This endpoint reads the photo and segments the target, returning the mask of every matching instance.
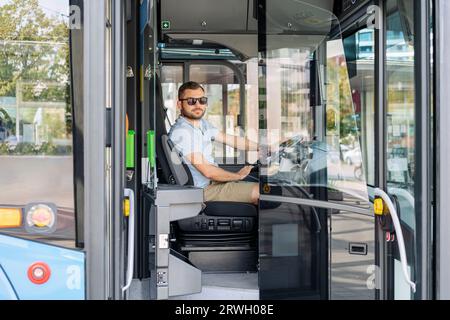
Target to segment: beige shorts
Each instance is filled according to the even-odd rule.
[[[222,183],[214,182],[210,185],[204,189],[204,196],[205,202],[213,201],[236,202],[252,203],[252,192],[254,187],[259,185],[257,183],[247,182],[243,182],[232,182]]]

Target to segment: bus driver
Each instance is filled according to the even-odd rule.
[[[180,110],[181,114],[168,135],[182,155],[192,175],[195,187],[204,188],[204,201],[226,201],[258,204],[259,196],[259,183],[243,182],[250,172],[253,166],[246,166],[236,173],[223,170],[215,163],[213,155],[213,142],[216,141],[244,151],[258,151],[258,145],[245,138],[228,135],[220,131],[204,118],[207,107],[208,99],[202,86],[195,82],[186,82],[179,89],[177,106]]]

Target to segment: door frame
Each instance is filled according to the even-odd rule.
[[[122,288],[124,281],[124,248],[125,244],[123,226],[124,173],[125,153],[124,147],[125,115],[126,62],[125,47],[125,3],[120,0],[84,1],[83,40],[83,78],[84,146],[84,234],[86,258],[86,278],[87,300],[123,299]]]
[[[103,300],[109,298],[108,277],[107,273],[109,256],[107,248],[108,236],[105,232],[107,227],[105,218],[107,209],[106,174],[105,166],[106,160],[105,144],[106,138],[106,95],[107,89],[106,62],[106,39],[107,35],[106,24],[106,0],[100,1],[84,1],[84,19],[83,23],[84,33],[84,45],[83,49],[84,63],[83,67],[84,111],[84,137],[85,141],[84,166],[84,180],[85,184],[84,195],[84,239],[86,255],[86,279],[87,299]]]
[[[450,199],[450,183],[448,179],[450,172],[447,164],[450,163],[450,142],[446,129],[450,121],[450,92],[447,87],[450,82],[450,65],[447,58],[450,56],[450,44],[448,40],[448,33],[450,29],[450,5],[449,1],[443,0],[436,0],[434,13],[435,19],[435,30],[434,57],[435,91],[436,103],[435,101],[434,133],[436,136],[436,151],[434,160],[436,165],[434,173],[436,178],[434,183],[435,187],[436,213],[436,234],[435,238],[436,242],[436,275],[434,280],[435,298],[445,300],[450,300],[450,275],[448,271],[450,268],[450,253],[447,246],[450,241],[450,235],[448,231],[448,226],[450,226],[450,213],[446,206],[446,199]]]

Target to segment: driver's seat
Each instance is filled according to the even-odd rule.
[[[256,251],[257,227],[257,207],[248,203],[226,202],[206,202],[204,208],[197,217],[179,221],[173,225],[173,231],[179,251],[187,255],[191,262],[204,271],[252,271],[257,267],[252,263]],[[161,85],[158,77],[156,77],[156,108],[155,112],[156,134],[156,148],[159,176],[165,183],[183,186],[193,186],[193,180],[190,170],[184,162],[182,155],[175,147],[173,143],[168,137],[165,122],[167,117],[163,102]],[[231,255],[236,264],[224,257]],[[236,251],[241,252],[236,255]]]

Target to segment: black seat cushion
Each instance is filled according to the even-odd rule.
[[[206,208],[204,209],[204,213],[209,216],[216,216],[245,217],[257,217],[257,207],[254,205],[249,203],[227,202],[206,202]]]

